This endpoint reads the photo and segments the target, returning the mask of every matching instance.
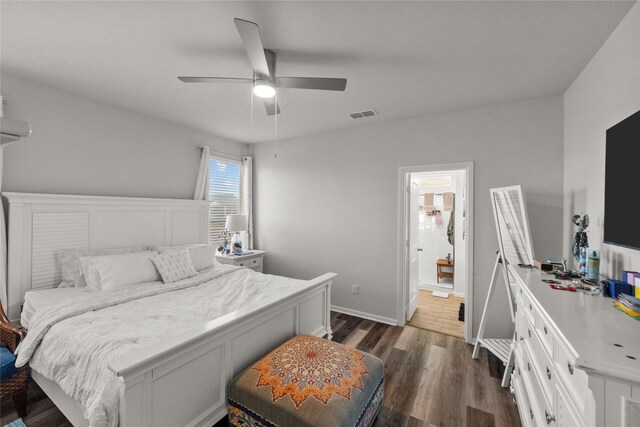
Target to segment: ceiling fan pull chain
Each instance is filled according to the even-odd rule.
[[[277,129],[278,115],[277,113],[279,105],[278,102],[278,93],[276,90],[275,99],[275,106],[274,123],[274,158],[277,159]]]
[[[253,85],[252,85],[249,91],[250,97],[250,139],[249,137],[250,145],[250,155],[252,155],[252,146],[251,142],[253,141],[253,124],[254,106]],[[254,82],[255,80],[255,73],[254,75]]]

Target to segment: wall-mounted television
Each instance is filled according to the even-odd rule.
[[[640,250],[640,110],[606,131],[605,188],[604,225],[604,243]]]

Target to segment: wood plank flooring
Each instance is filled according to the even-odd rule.
[[[415,313],[411,319],[407,324],[411,326],[455,337],[464,338],[464,322],[458,320],[458,315],[460,304],[464,302],[464,298],[456,297],[451,293],[447,299],[432,296],[432,292],[425,290],[419,290],[418,307]]]
[[[441,427],[520,427],[520,421],[517,409],[508,390],[500,387],[500,381],[503,370],[501,362],[483,348],[479,360],[471,359],[472,347],[458,338],[408,326],[403,328],[391,326],[342,314],[332,313],[331,320],[335,341],[350,345],[379,357],[385,361],[386,386],[383,406],[374,426]],[[24,421],[28,427],[72,426],[35,383],[30,383],[28,402],[28,414]],[[6,398],[1,401],[0,425],[4,425],[17,418],[11,399]],[[215,427],[227,426],[227,419],[218,422]]]

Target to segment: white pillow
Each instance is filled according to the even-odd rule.
[[[189,256],[196,271],[200,271],[216,265],[216,249],[213,245],[207,244],[192,244],[188,245],[181,245],[158,247],[156,249],[160,254],[164,254],[164,253],[186,249],[189,251]]]
[[[191,277],[196,276],[197,272],[190,258],[188,249],[184,249],[179,251],[171,251],[161,254],[157,254],[153,257],[151,259],[160,273],[161,276],[164,283],[170,283]]]
[[[146,251],[142,252],[117,255],[109,255],[89,257],[81,257],[80,261],[82,268],[88,287],[97,291],[104,291],[137,284],[150,282],[159,281],[160,277],[154,263],[150,260],[154,256],[159,254],[155,251]]]
[[[56,251],[56,255],[62,276],[62,282],[58,287],[83,287],[87,285],[83,274],[79,260],[80,257],[107,255],[141,252],[147,249],[146,245],[138,245],[138,246],[119,248],[115,248],[94,250],[72,249],[64,249]]]

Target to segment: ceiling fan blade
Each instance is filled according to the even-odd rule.
[[[242,78],[220,77],[197,77],[183,76],[179,76],[178,79],[183,82],[188,83],[207,83],[224,81],[233,82],[248,82],[252,83],[254,79]]]
[[[302,77],[276,77],[275,82],[277,87],[289,88],[308,89],[322,90],[345,91],[347,80],[343,78],[324,78]]]
[[[276,113],[276,102],[275,97],[271,98],[263,98],[264,103],[266,111],[268,116],[274,116]],[[278,104],[277,109],[277,114],[281,113],[280,109]]]
[[[255,73],[264,76],[271,77],[270,69],[268,63],[264,50],[264,47],[262,42],[258,25],[256,23],[236,18],[235,17],[234,21],[252,66]]]

